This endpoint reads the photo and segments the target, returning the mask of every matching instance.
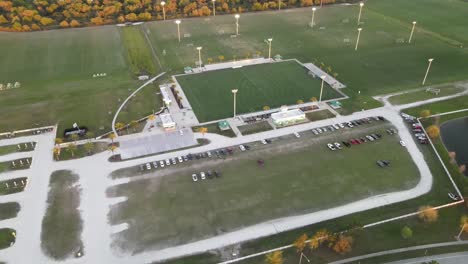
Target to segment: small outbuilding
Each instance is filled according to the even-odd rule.
[[[176,125],[176,124],[173,119],[171,115],[169,114],[160,114],[159,117],[161,119],[162,125],[165,130],[168,130],[175,129]]]
[[[306,117],[304,112],[302,110],[298,109],[294,109],[288,110],[288,108],[286,107],[282,107],[280,111],[272,114],[271,116],[273,123],[277,126],[287,126],[306,121]]]

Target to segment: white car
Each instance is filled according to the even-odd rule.
[[[183,161],[183,159],[180,155],[178,158],[179,163],[182,163]]]
[[[181,136],[183,136],[184,135],[183,130],[179,130],[180,137]]]
[[[175,165],[177,163],[175,158],[171,158],[173,159],[171,160],[173,165]]]
[[[324,127],[322,128],[323,132],[327,132],[328,131],[326,127]]]
[[[147,170],[151,170],[151,164],[150,163],[146,163],[146,166]]]
[[[401,146],[405,147],[406,145],[406,143],[405,142],[401,140],[400,143]]]
[[[339,123],[338,125],[340,128],[344,128],[345,127],[343,123]]]
[[[165,165],[163,161],[160,161],[160,167],[163,168],[164,168]]]
[[[331,125],[337,130],[341,128],[336,124]]]
[[[347,122],[347,124],[349,128],[353,128],[354,126],[351,122]]]
[[[241,151],[245,151],[246,150],[244,146],[243,145],[239,145],[239,147]]]
[[[170,164],[171,164],[169,159],[166,159],[165,162],[168,167]]]
[[[208,150],[207,155],[210,159],[212,156],[211,152],[209,151]]]
[[[192,178],[194,182],[198,181],[198,179],[197,174],[192,174]]]
[[[203,172],[201,172],[200,175],[201,179],[204,180],[206,179],[205,173]]]
[[[333,151],[336,150],[335,146],[332,144],[328,143],[327,146],[329,149]]]
[[[262,144],[266,145],[267,143],[265,139],[262,139],[261,142]]]
[[[294,134],[296,138],[300,138],[300,134],[296,132],[294,132]]]
[[[334,145],[337,149],[341,150],[342,149],[341,145],[337,142],[335,142]]]
[[[319,134],[323,133],[323,131],[319,128],[317,128],[317,130]]]

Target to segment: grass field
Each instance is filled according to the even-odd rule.
[[[282,105],[289,105],[296,104],[297,100],[309,101],[313,97],[319,97],[321,81],[314,78],[306,73],[309,71],[295,61],[286,61],[284,62],[263,64],[248,66],[236,69],[226,69],[206,72],[198,74],[193,74],[177,76],[177,80],[181,86],[189,100],[191,105],[195,112],[199,121],[204,122],[220,119],[232,116],[232,106],[233,96],[231,92],[232,89],[238,89],[237,98],[237,113],[245,113],[262,110],[263,106],[268,106],[272,108],[280,107]],[[327,86],[324,90],[322,98],[324,100],[342,97],[339,93]]]
[[[129,61],[132,72],[137,75],[144,74],[156,74],[156,67],[154,63],[150,48],[147,43],[139,27],[124,27],[120,29],[122,34],[122,38],[127,51],[127,57]]]
[[[2,220],[16,217],[20,209],[20,205],[16,202],[9,202],[7,203],[1,203],[0,206],[0,220]]]
[[[326,109],[325,110],[315,111],[306,113],[306,117],[311,121],[316,121],[331,118],[335,117],[335,115],[330,111]]]
[[[74,155],[72,158],[71,152],[68,151],[67,147],[62,148],[59,160],[63,161],[64,160],[76,159],[93,155],[104,151],[108,151],[108,146],[109,144],[105,142],[93,142],[93,148],[89,154],[83,144],[82,145],[78,145],[75,151],[74,150]]]
[[[416,91],[390,97],[389,102],[393,104],[403,104],[435,98],[442,97],[454,94],[461,92],[465,90],[464,88],[456,87],[451,85],[451,86],[444,87],[440,87],[440,93],[436,95],[436,94],[431,93],[424,90]]]
[[[51,175],[49,192],[47,201],[48,205],[45,216],[42,221],[41,246],[45,254],[57,260],[62,260],[74,255],[83,247],[81,239],[82,223],[80,213],[78,208],[80,204],[80,188],[77,184],[79,176],[69,171],[56,171]]]
[[[130,228],[115,236],[115,244],[122,250],[136,252],[150,248],[185,243],[276,218],[312,212],[364,198],[369,196],[413,187],[419,179],[418,172],[409,155],[398,143],[398,136],[385,136],[377,142],[357,146],[337,152],[329,151],[324,144],[330,141],[341,140],[373,131],[382,131],[381,125],[380,128],[372,127],[358,131],[337,133],[319,138],[304,134],[299,140],[291,136],[274,142],[270,145],[261,145],[258,141],[252,148],[251,152],[238,154],[223,160],[214,160],[203,163],[187,165],[178,169],[153,172],[157,176],[147,180],[140,180],[110,188],[108,192],[110,196],[127,196],[129,200],[112,208],[110,214],[110,223],[117,224],[123,222],[129,223]],[[190,176],[194,172],[204,171],[218,169],[222,174],[222,178],[193,183]],[[375,164],[376,153],[382,153],[379,157],[391,160],[392,166],[383,170]],[[265,159],[265,167],[259,167],[256,161],[260,158]]]
[[[13,231],[15,233],[17,232],[13,229],[7,228],[1,228],[0,231],[0,249],[3,249],[9,247],[11,243],[14,243],[16,239],[14,235],[12,235]]]
[[[182,35],[191,34],[191,38],[182,38],[180,45],[177,41],[177,27],[170,21],[146,24],[151,32],[150,36],[164,67],[168,69],[181,71],[184,66],[193,66],[198,57],[195,47],[202,46],[202,59],[206,64],[209,58],[219,62],[218,56],[223,55],[226,60],[239,59],[256,54],[267,57],[268,47],[264,40],[272,36],[272,55],[280,54],[285,58],[296,58],[303,62],[322,62],[339,74],[338,79],[349,87],[342,90],[352,97],[350,108],[359,109],[376,106],[368,96],[419,87],[424,76],[428,58],[435,58],[427,83],[427,85],[468,78],[468,73],[464,70],[468,59],[467,49],[452,45],[446,38],[465,39],[468,34],[464,21],[467,5],[460,1],[439,2],[433,5],[436,0],[422,0],[415,3],[399,0],[397,4],[389,0],[376,0],[367,2],[363,12],[362,20],[364,24],[358,51],[353,51],[357,33],[356,18],[359,11],[359,6],[327,6],[316,12],[316,26],[314,31],[307,26],[310,21],[311,13],[310,8],[289,10],[284,12],[271,12],[242,14],[240,18],[240,36],[232,39],[230,34],[235,34],[235,20],[232,15],[218,16],[214,18],[186,19],[180,25]],[[411,23],[415,18],[412,13],[418,13],[416,18],[420,20],[412,44],[395,42],[401,38],[408,39],[411,28]],[[446,7],[451,13],[440,13]],[[350,39],[350,45],[344,44],[344,39]],[[441,19],[449,16],[451,18],[441,23]],[[400,10],[412,10],[409,14]],[[166,56],[162,55],[162,49],[166,50]],[[424,9],[414,8],[417,4]]]
[[[262,122],[258,122],[241,126],[238,127],[238,128],[242,135],[247,135],[261,132],[266,131],[272,130],[274,128],[267,122],[269,121],[260,121]]]
[[[109,131],[113,114],[121,103],[140,83],[133,79],[126,61],[126,50],[122,44],[121,36],[116,27],[106,26],[81,29],[59,30],[22,34],[6,33],[0,33],[0,48],[8,51],[0,57],[0,64],[9,66],[0,68],[0,83],[20,81],[21,88],[13,89],[0,92],[0,102],[2,106],[0,114],[0,132],[37,126],[59,124],[59,134],[61,138],[63,129],[70,127],[74,122],[87,127],[97,135],[101,132]],[[127,122],[152,112],[156,100],[153,87],[149,87],[134,98],[122,114],[120,121]],[[106,73],[107,77],[93,78],[94,73]]]

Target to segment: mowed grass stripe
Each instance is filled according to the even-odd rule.
[[[150,48],[147,43],[145,38],[139,26],[134,26],[132,27],[124,27],[119,29],[122,35],[122,39],[126,48],[127,52],[127,57],[129,61],[130,67],[132,72],[137,75],[140,74],[156,74],[156,68]]]
[[[320,92],[320,81],[307,74],[307,70],[295,61],[283,61],[285,62],[263,64],[250,66],[234,69],[227,69],[212,71],[196,74],[178,76],[177,80],[187,96],[196,114],[199,121],[203,122],[225,118],[232,115],[232,89],[238,89],[237,99],[237,113],[245,113],[262,110],[263,106],[277,107],[294,104],[300,99],[307,101],[312,97],[318,97]],[[323,100],[341,97],[338,92],[326,86],[324,89]]]

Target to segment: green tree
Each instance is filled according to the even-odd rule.
[[[84,147],[88,155],[92,154],[92,152],[94,148],[94,143],[88,141],[88,143],[87,141],[84,145]]]
[[[70,152],[73,159],[75,153],[77,149],[77,148],[76,144],[72,143],[69,143],[66,148],[67,152]]]
[[[76,144],[76,142],[79,138],[78,134],[73,134],[69,137],[75,142]]]
[[[425,118],[431,115],[431,114],[430,110],[426,109],[424,111],[423,109],[420,113],[420,117]]]
[[[408,239],[412,237],[413,236],[413,232],[411,228],[407,226],[406,226],[404,227],[403,227],[401,231],[401,235],[404,239]]]

